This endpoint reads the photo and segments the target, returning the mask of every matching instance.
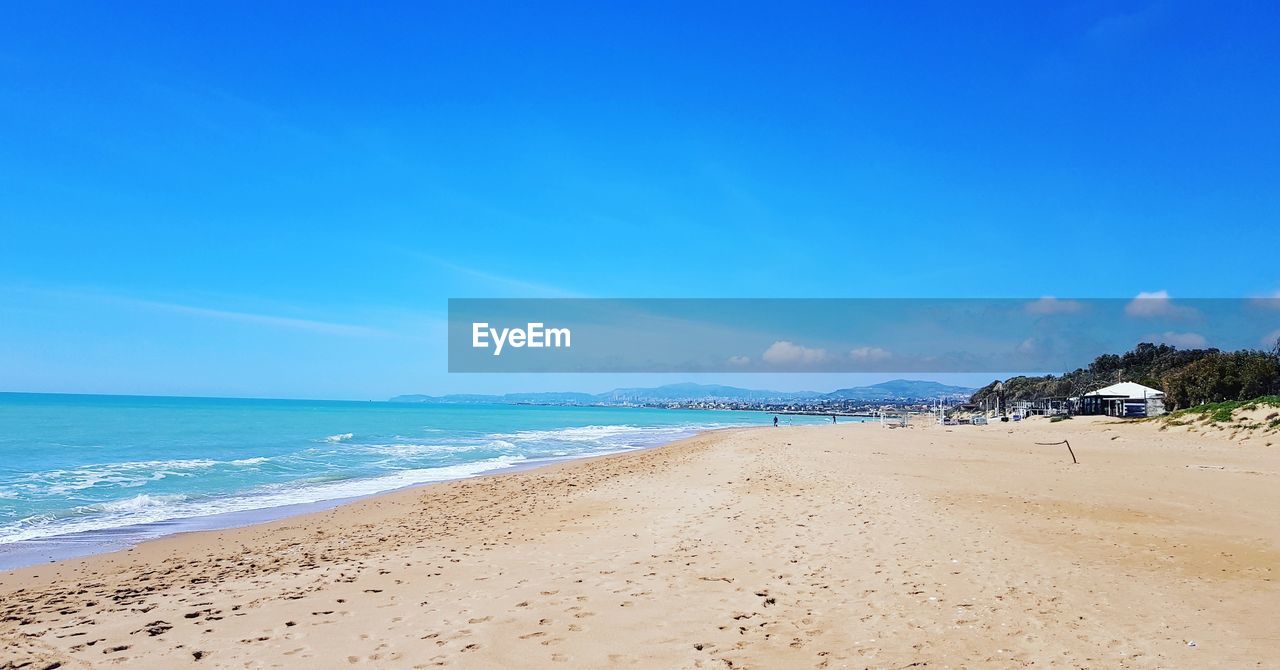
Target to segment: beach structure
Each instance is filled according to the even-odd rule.
[[[1063,397],[1047,397],[1028,400],[1020,400],[1012,403],[1012,412],[1027,416],[1052,416],[1064,414],[1068,414],[1070,409],[1070,399]]]
[[[907,427],[909,422],[909,413],[896,411],[892,409],[882,407],[878,412],[879,424],[883,427],[895,428],[900,427]]]
[[[1119,417],[1139,417],[1158,416],[1165,413],[1163,398],[1165,392],[1132,382],[1120,382],[1085,394],[1076,400],[1077,413],[1084,415],[1103,415]]]

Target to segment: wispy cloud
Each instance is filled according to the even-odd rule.
[[[1060,299],[1050,296],[1046,296],[1029,303],[1025,307],[1026,312],[1032,314],[1043,315],[1077,313],[1084,309],[1084,304],[1079,301],[1073,300]]]
[[[386,335],[383,331],[371,327],[324,321],[226,310],[132,298],[115,297],[113,301],[126,303],[140,307],[199,317],[268,327],[294,329],[334,335],[363,337]]]
[[[1086,32],[1086,38],[1095,44],[1109,46],[1115,46],[1138,40],[1162,18],[1164,13],[1164,5],[1160,2],[1153,2],[1135,11],[1112,13],[1101,17],[1090,26]]]
[[[878,362],[886,360],[890,358],[893,354],[888,350],[883,348],[871,346],[863,346],[854,348],[849,351],[849,357],[855,361],[864,362]]]
[[[778,365],[801,364],[805,365],[822,363],[829,359],[829,354],[825,349],[808,347],[785,340],[779,340],[770,345],[763,353],[761,357],[764,362]]]
[[[560,287],[505,275],[487,270],[465,266],[427,254],[414,251],[407,251],[408,254],[416,258],[427,261],[443,269],[468,278],[478,280],[498,289],[512,291],[518,294],[510,297],[582,298],[586,296]]]
[[[21,291],[64,299],[81,300],[188,316],[199,318],[274,328],[300,330],[324,334],[351,337],[372,337],[387,336],[391,333],[373,327],[329,321],[215,308],[180,303],[161,301],[93,290],[60,289],[56,288],[25,288]]]
[[[1166,289],[1152,292],[1139,292],[1137,296],[1125,306],[1125,312],[1128,316],[1142,318],[1164,317],[1183,318],[1198,316],[1199,312],[1194,308],[1176,305]]]
[[[1270,294],[1253,298],[1249,301],[1254,305],[1262,308],[1280,310],[1280,289]]]

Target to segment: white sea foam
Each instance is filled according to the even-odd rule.
[[[519,447],[527,445],[543,445],[563,448],[566,443],[578,445],[579,451],[612,450],[651,446],[687,437],[704,430],[726,427],[737,424],[695,424],[655,427],[646,427],[621,424],[617,425],[594,425],[542,430],[530,430],[495,434],[489,437],[512,442]]]
[[[461,454],[483,450],[505,451],[514,448],[513,444],[499,441],[491,441],[482,443],[440,444],[395,443],[391,444],[367,444],[355,445],[356,449],[368,453],[405,459],[428,456],[454,454]]]
[[[369,495],[417,484],[465,478],[513,466],[525,460],[522,455],[508,455],[469,463],[432,468],[407,469],[372,478],[339,480],[316,483],[265,486],[239,495],[220,497],[197,497],[140,495],[132,498],[79,507],[76,515],[67,517],[37,515],[0,527],[0,543],[5,543],[44,538],[72,533],[112,529],[122,526],[192,518],[235,512],[264,509]]]
[[[43,538],[72,533],[281,507],[368,495],[416,484],[462,478],[509,467],[529,459],[546,460],[605,455],[661,444],[705,430],[739,424],[689,424],[660,426],[594,425],[446,437],[428,429],[416,436],[396,436],[368,444],[354,441],[354,432],[332,435],[304,450],[272,456],[255,456],[232,460],[182,459],[111,463],[32,473],[0,483],[0,498],[100,500],[88,503],[0,523],[0,543]],[[169,477],[202,477],[191,485],[171,481],[158,493],[148,485]],[[240,484],[250,489],[236,493],[216,490],[243,476],[257,477]],[[143,494],[101,502],[102,497],[117,498],[122,490],[145,486]],[[289,477],[291,482],[249,484]],[[269,462],[280,469],[257,467]]]
[[[131,498],[120,500],[97,503],[86,506],[82,509],[99,511],[111,513],[131,513],[153,508],[165,507],[187,499],[186,495],[158,495],[140,494]]]
[[[67,469],[30,473],[10,482],[6,490],[20,494],[63,495],[94,488],[114,487],[123,488],[134,488],[169,477],[191,477],[199,470],[219,465],[219,461],[204,459],[181,459],[177,460],[138,461],[89,465]]]
[[[595,425],[543,430],[527,430],[510,433],[497,433],[492,436],[496,438],[517,441],[545,441],[549,440],[594,442],[618,436],[663,430],[656,428],[643,428],[626,424],[622,425]]]

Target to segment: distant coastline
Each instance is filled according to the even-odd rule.
[[[897,379],[867,386],[843,388],[829,392],[803,391],[792,392],[750,389],[730,386],[684,383],[645,388],[621,388],[598,394],[575,392],[547,392],[496,394],[402,395],[391,398],[390,402],[444,404],[492,404],[612,407],[646,407],[666,409],[705,409],[759,411],[794,414],[825,414],[866,415],[883,406],[908,407],[917,405],[924,407],[943,401],[966,401],[977,389],[943,384],[933,381]]]

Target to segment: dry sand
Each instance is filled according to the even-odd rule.
[[[1105,420],[887,429],[874,424],[736,430],[707,434],[662,448],[404,491],[311,515],[249,528],[184,535],[146,544],[135,550],[0,574],[0,667],[78,667],[120,664],[142,667],[652,667],[656,668],[1277,667],[1280,663],[1280,447]],[[1072,465],[1064,447],[1032,444],[1069,438],[1081,464]]]

